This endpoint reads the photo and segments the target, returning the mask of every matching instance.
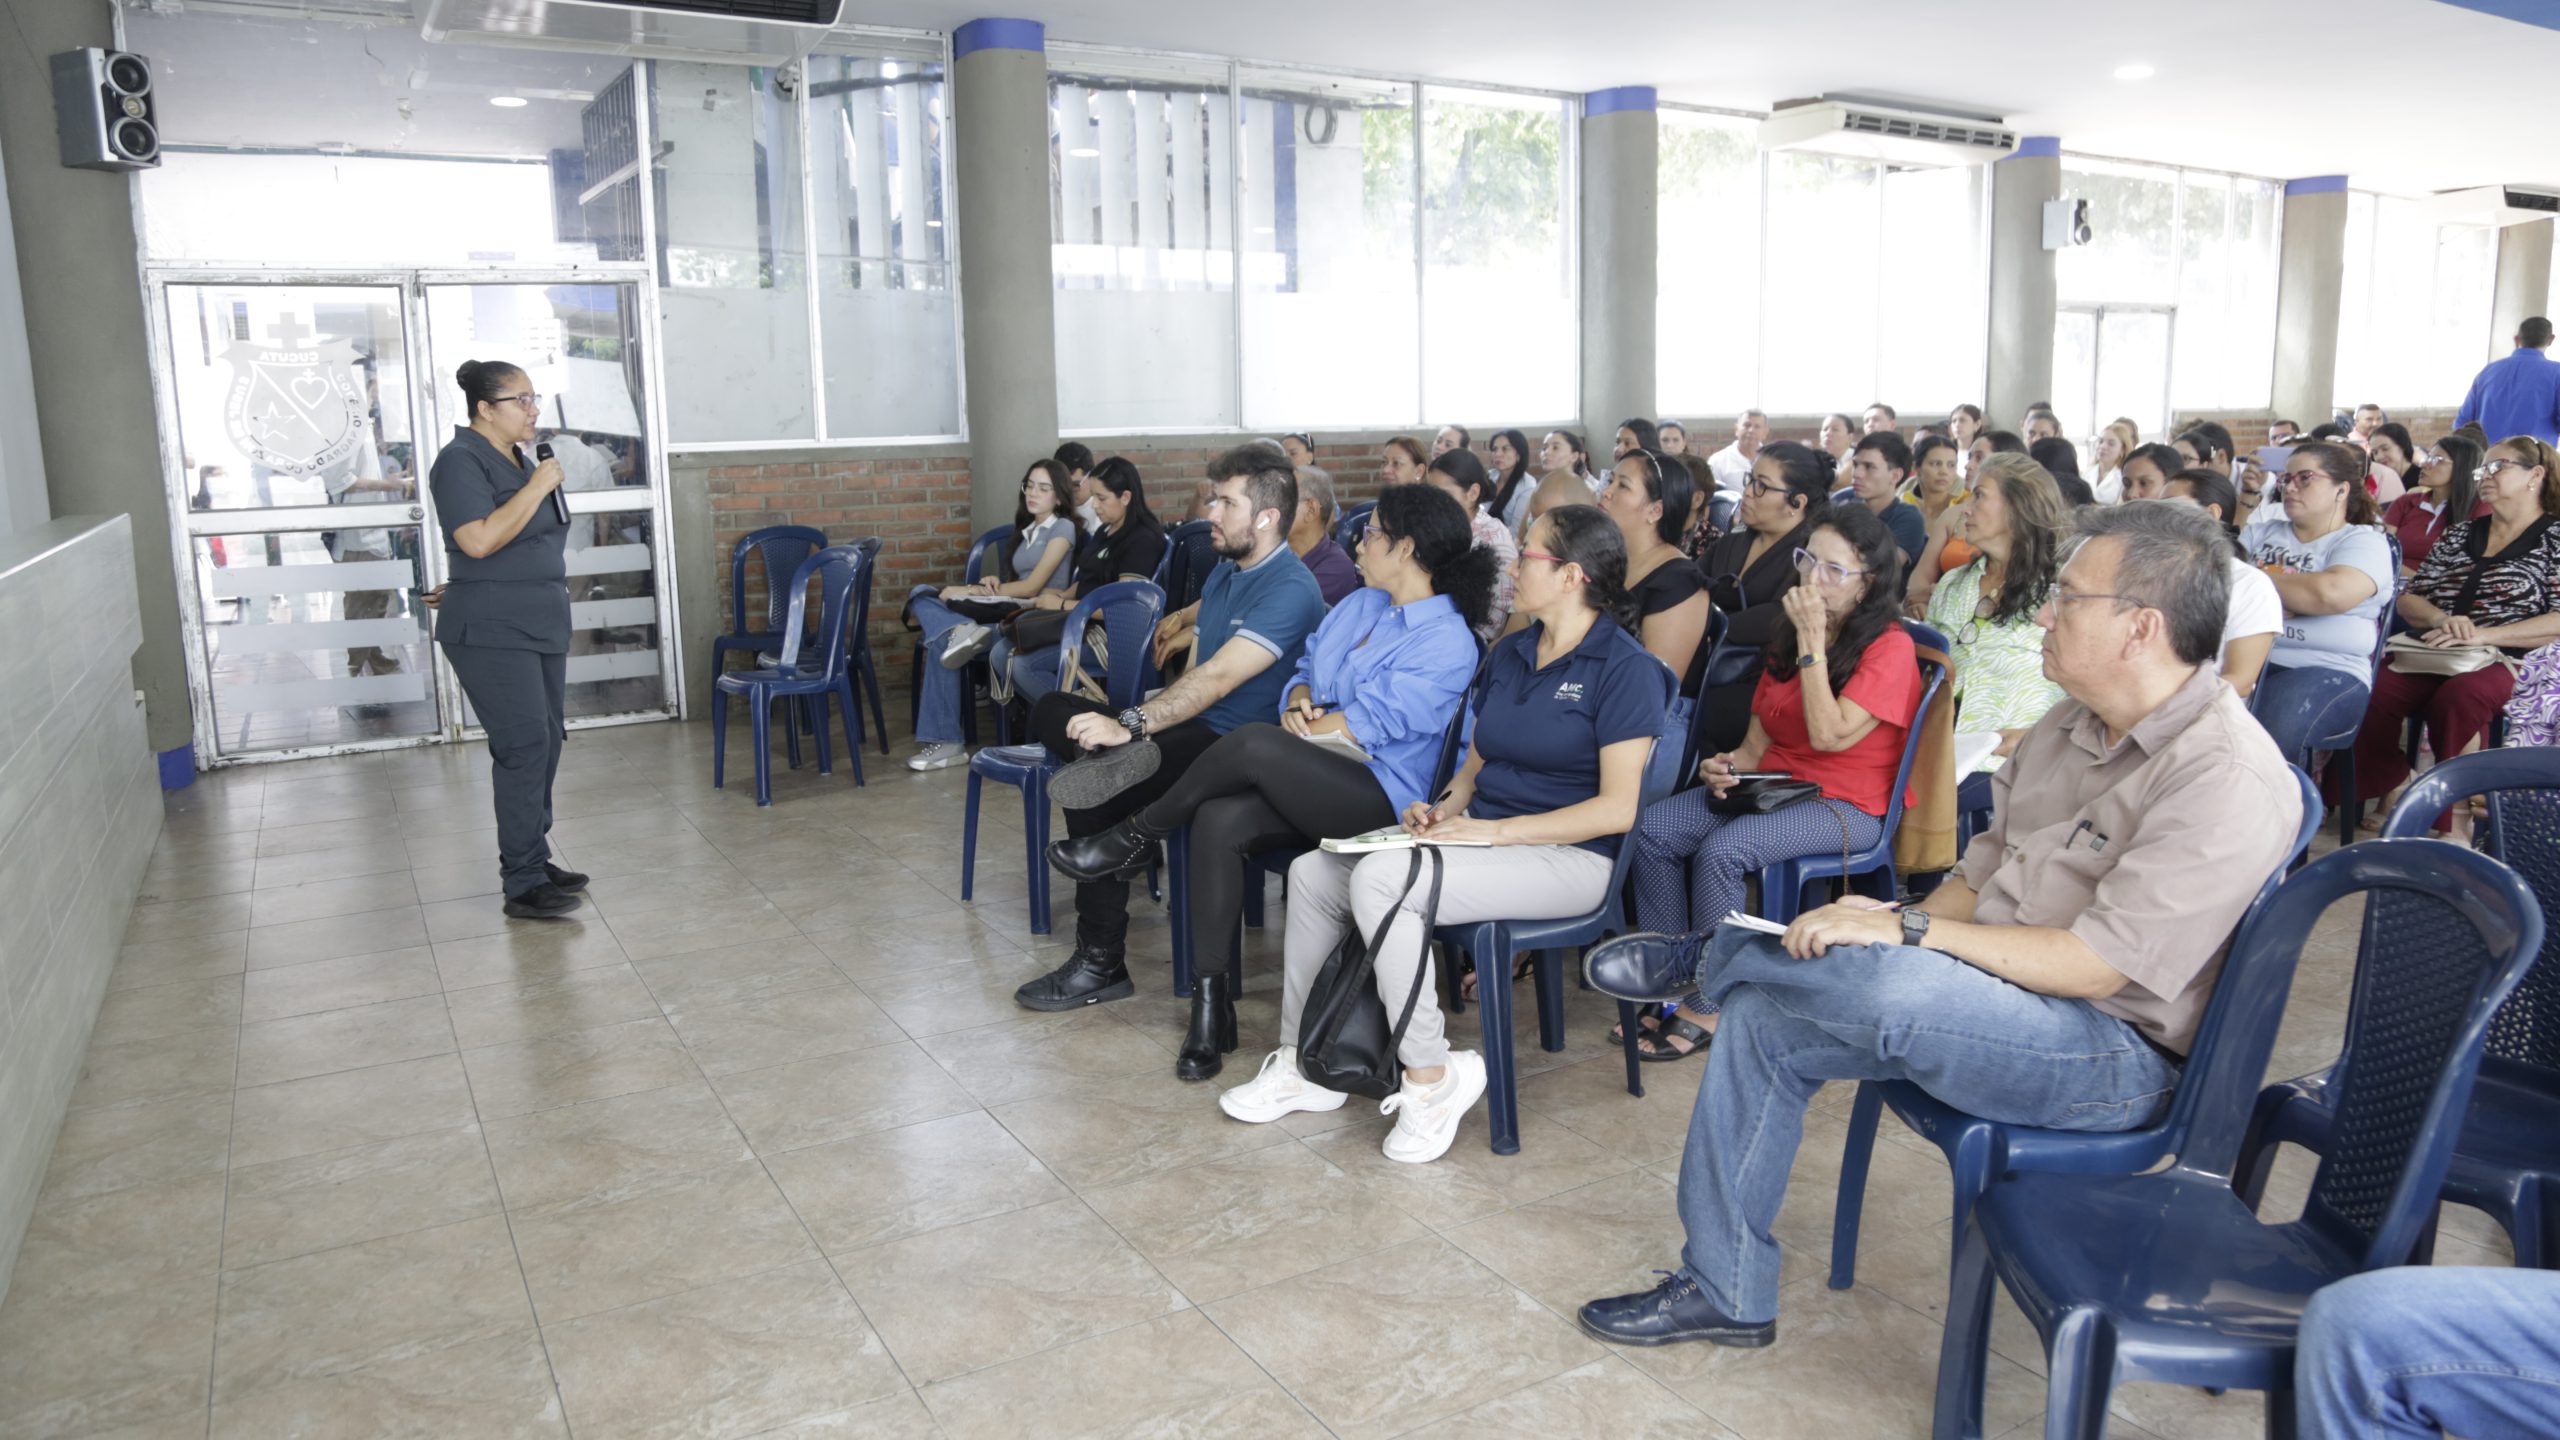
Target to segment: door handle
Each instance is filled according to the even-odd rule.
[[[408,518],[414,522],[423,520],[423,507],[412,504],[408,509]]]

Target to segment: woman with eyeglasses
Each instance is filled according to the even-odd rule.
[[[2262,676],[2266,659],[2284,623],[2283,604],[2268,576],[2246,559],[2232,515],[2239,510],[2238,488],[2226,473],[2199,467],[2174,469],[2162,483],[2163,499],[2193,505],[2213,515],[2231,541],[2229,602],[2215,661],[2222,678],[2244,699],[2252,695]],[[2167,449],[2156,445],[2144,450]]]
[[[1067,490],[1067,468],[1052,458],[1034,460],[1020,481],[1012,541],[996,545],[996,575],[973,583],[914,587],[906,604],[906,621],[921,633],[925,651],[941,662],[920,674],[915,734],[922,747],[906,762],[911,770],[922,772],[957,765],[968,758],[961,740],[963,707],[970,703],[968,666],[994,643],[992,624],[973,620],[955,605],[1027,600],[1069,583],[1076,522],[1062,509]],[[1006,618],[990,608],[977,612],[998,619]]]
[[[1704,784],[1648,807],[1637,823],[1631,876],[1640,928],[1676,935],[1709,929],[1743,905],[1748,877],[1781,860],[1867,848],[1877,843],[1922,685],[1914,644],[1899,620],[1900,547],[1881,519],[1861,505],[1828,509],[1791,558],[1802,580],[1781,600],[1783,617],[1769,641],[1743,744],[1701,760],[1696,777]],[[1656,1063],[1683,1059],[1708,1045],[1713,1008],[1694,992],[1670,1018],[1640,1021],[1639,1057]],[[1762,814],[1719,815],[1711,808],[1749,771],[1773,771],[1820,784],[1824,794]]]
[[[1975,477],[1972,497],[1963,509],[1962,529],[1980,555],[1943,577],[1934,590],[1927,618],[1950,642],[1950,693],[1957,706],[1957,730],[2001,735],[1999,746],[1973,773],[1960,779],[1957,806],[1964,813],[1991,808],[1990,779],[2029,728],[2064,697],[2061,688],[2043,674],[2042,646],[2046,631],[2035,619],[2058,572],[2068,508],[2051,473],[2024,456],[1994,456]]]
[[[1741,654],[1754,654],[1763,648],[1782,622],[1781,597],[1797,580],[1792,554],[1807,543],[1813,524],[1826,512],[1835,469],[1827,453],[1792,441],[1766,444],[1755,459],[1735,514],[1735,527],[1710,548],[1698,567],[1705,578],[1711,603],[1727,615],[1726,644]],[[1711,711],[1705,720],[1707,741],[1721,748],[1740,743],[1746,730],[1757,667],[1735,676],[1710,675],[1702,685],[1699,703]]]
[[[1483,621],[1494,587],[1494,558],[1474,541],[1460,505],[1434,486],[1413,484],[1384,489],[1356,547],[1365,585],[1331,609],[1310,638],[1285,689],[1277,723],[1242,725],[1212,744],[1162,797],[1108,831],[1051,844],[1050,863],[1079,882],[1143,873],[1161,841],[1189,825],[1189,929],[1196,969],[1191,1023],[1177,1059],[1176,1076],[1187,1081],[1214,1078],[1237,1041],[1229,974],[1254,853],[1391,827],[1405,808],[1428,799],[1444,735],[1479,661],[1470,627]]]
[[[1483,502],[1490,488],[1484,467],[1471,451],[1455,450],[1432,459],[1420,479],[1458,502],[1467,517],[1475,543],[1491,557],[1494,590],[1484,614],[1473,621],[1478,636],[1489,644],[1502,633],[1513,612],[1513,585],[1510,574],[1519,549],[1510,531],[1486,511]]]
[[[2389,550],[2364,481],[2367,464],[2363,451],[2332,441],[2298,446],[2288,458],[2279,511],[2261,514],[2241,532],[2244,550],[2274,584],[2285,608],[2286,629],[2275,641],[2254,710],[2289,762],[2310,770],[2310,741],[2346,726],[2365,706],[2381,618],[2395,588]]]
[[[2490,646],[2511,661],[2560,638],[2560,454],[2539,439],[2518,435],[2493,446],[2476,474],[2480,498],[2490,507],[2488,517],[2460,522],[2443,533],[2397,603],[2399,617],[2429,645],[2449,649]],[[2432,752],[2440,758],[2460,754],[2480,737],[2513,691],[2515,672],[2496,659],[2460,675],[2406,673],[2387,663],[2377,678],[2356,746],[2357,804],[2390,793],[2409,774],[2401,739],[2409,716],[2423,715]]]
[[[1494,433],[1487,446],[1491,461],[1493,496],[1488,503],[1491,513],[1517,538],[1525,532],[1529,508],[1539,482],[1531,467],[1532,454],[1524,433],[1517,429],[1505,429]]]
[[[2434,545],[2450,526],[2490,514],[2474,475],[2482,460],[2481,448],[2463,434],[2449,434],[2432,448],[2416,452],[2406,471],[2407,489],[2384,508],[2383,523],[2399,541],[2402,578],[2413,576],[2423,564]],[[2395,422],[2380,429],[2398,428]]]
[[[524,370],[505,361],[465,361],[456,375],[471,418],[438,453],[429,477],[445,540],[448,581],[438,606],[433,631],[484,730],[492,764],[492,787],[505,915],[515,918],[554,918],[578,909],[588,877],[551,864],[552,789],[565,737],[565,675],[572,625],[565,556],[568,528],[553,497],[564,479],[555,458],[529,465],[521,452],[535,441],[541,404]]]
[[[1005,702],[1031,702],[1059,688],[1064,656],[1061,643],[1022,649],[1015,639],[1023,616],[1039,611],[1070,610],[1079,599],[1118,579],[1151,579],[1167,547],[1166,531],[1148,504],[1139,470],[1127,458],[1115,454],[1097,463],[1088,480],[1101,531],[1086,541],[1075,557],[1071,578],[1063,588],[1045,588],[1032,595],[998,630],[981,636],[955,632],[945,643],[944,664],[965,665],[980,645],[985,647],[997,695]]]
[[[1619,528],[1627,551],[1627,587],[1639,613],[1636,628],[1640,642],[1681,679],[1680,694],[1695,696],[1707,656],[1704,642],[1711,606],[1696,568],[1678,544],[1691,508],[1694,480],[1686,466],[1651,449],[1633,449],[1619,456],[1598,502]]]

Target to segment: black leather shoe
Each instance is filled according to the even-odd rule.
[[[1047,855],[1054,868],[1081,883],[1144,875],[1154,857],[1156,844],[1162,837],[1147,833],[1134,816],[1098,834],[1055,841],[1048,847]]]
[[[1691,990],[1705,939],[1703,934],[1679,935],[1642,932],[1610,939],[1591,949],[1584,960],[1584,977],[1591,988],[1618,999],[1644,1003],[1662,1003],[1684,999]]]
[[[1018,988],[1014,998],[1022,1007],[1043,1012],[1065,1011],[1128,997],[1135,991],[1122,957],[1080,947],[1059,968]]]
[[[503,913],[510,918],[557,918],[579,909],[583,902],[579,896],[567,892],[547,881],[520,894],[508,897],[503,904]]]
[[[571,871],[547,862],[545,868],[550,884],[559,890],[571,894],[578,894],[588,887],[590,877],[583,873]]]
[[[1176,1074],[1183,1081],[1211,1080],[1222,1071],[1222,1056],[1238,1048],[1236,1017],[1233,998],[1229,991],[1228,975],[1195,976],[1190,1023],[1178,1054]]]
[[[1745,1323],[1731,1319],[1714,1308],[1694,1282],[1676,1272],[1659,1272],[1666,1278],[1651,1291],[1594,1300],[1579,1308],[1580,1328],[1597,1338],[1617,1344],[1648,1347],[1701,1340],[1735,1348],[1760,1348],[1775,1342],[1776,1322]]]

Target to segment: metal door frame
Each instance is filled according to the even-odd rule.
[[[2057,323],[2063,315],[2089,314],[2092,324],[2089,410],[2090,434],[2095,435],[2107,423],[2096,414],[2096,401],[2104,360],[2104,321],[2109,314],[2155,314],[2165,317],[2167,325],[2166,358],[2160,378],[2160,413],[2163,426],[2174,427],[2175,413],[2172,403],[2172,373],[2175,367],[2178,306],[2174,304],[2117,302],[2064,302],[2056,305]]]
[[[430,587],[444,580],[442,545],[427,543],[438,531],[432,495],[423,483],[448,431],[445,388],[435,382],[427,328],[426,290],[432,285],[633,285],[640,314],[646,451],[654,480],[646,507],[617,502],[612,492],[567,492],[572,515],[646,508],[652,517],[653,586],[660,604],[658,648],[664,705],[656,709],[571,718],[569,730],[682,719],[686,692],[678,637],[680,602],[673,552],[662,386],[661,339],[653,268],[645,263],[470,270],[422,268],[265,271],[174,262],[145,269],[148,343],[174,574],[178,589],[196,764],[202,769],[454,743],[479,738],[482,730],[462,723],[462,696],[441,653],[429,643],[438,726],[433,733],[230,755],[219,754],[203,609],[192,544],[197,537],[345,527],[350,507],[285,507],[197,513],[192,510],[174,382],[170,286],[391,289],[399,295],[415,466],[421,485],[415,501],[379,507],[402,513],[387,523],[421,526],[421,567]],[[278,524],[279,519],[319,520],[330,524]]]

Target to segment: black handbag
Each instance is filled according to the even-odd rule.
[[[1297,1043],[1300,1074],[1310,1083],[1327,1090],[1382,1100],[1398,1092],[1403,1075],[1398,1050],[1418,1002],[1427,966],[1417,962],[1413,984],[1401,1014],[1390,1028],[1384,1002],[1376,992],[1375,961],[1396,914],[1392,908],[1375,935],[1364,941],[1355,926],[1317,974],[1304,1005]],[[1412,892],[1427,853],[1432,876],[1423,915],[1422,934],[1427,945],[1441,888],[1442,859],[1435,847],[1416,844],[1399,906]]]
[[[1789,778],[1747,780],[1735,784],[1721,796],[1711,796],[1708,802],[1709,812],[1721,816],[1767,814],[1799,801],[1820,798],[1823,790],[1817,782]]]

